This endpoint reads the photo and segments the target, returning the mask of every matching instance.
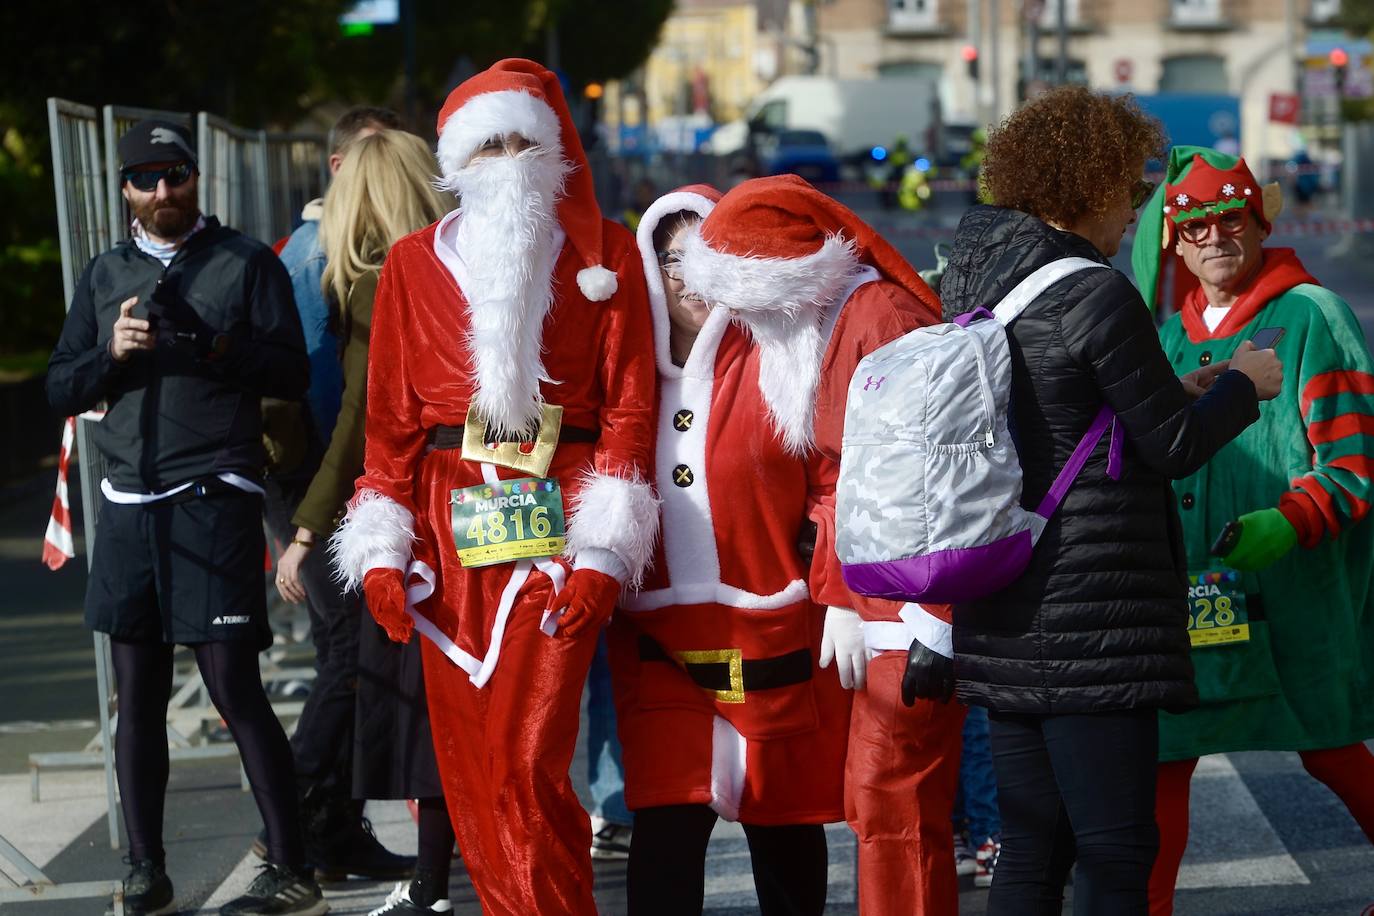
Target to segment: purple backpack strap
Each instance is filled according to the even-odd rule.
[[[1112,430],[1109,448],[1107,473],[1114,480],[1120,479],[1124,432],[1110,407],[1104,404],[1036,510],[1036,514],[1044,519],[1050,518],[1061,504],[1092,453],[1110,425]]]

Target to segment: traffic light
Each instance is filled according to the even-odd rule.
[[[1344,97],[1344,88],[1349,60],[1349,53],[1341,47],[1335,47],[1329,53],[1328,58],[1333,70],[1337,97]]]
[[[974,44],[966,44],[961,49],[961,56],[967,66],[967,72],[970,79],[976,82],[979,77],[979,50]]]

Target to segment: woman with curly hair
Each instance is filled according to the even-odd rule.
[[[1116,414],[1114,434],[1103,438],[1040,538],[1024,576],[990,598],[955,609],[955,673],[960,701],[988,708],[1003,834],[988,910],[993,915],[1059,913],[1068,870],[1077,862],[1075,913],[1120,916],[1147,913],[1147,883],[1158,843],[1154,817],[1158,709],[1183,709],[1198,702],[1189,655],[1187,583],[1180,525],[1169,481],[1193,472],[1258,417],[1258,401],[1276,395],[1283,373],[1272,351],[1248,351],[1179,380],[1160,346],[1149,312],[1129,279],[1107,264],[1153,187],[1141,177],[1148,159],[1161,157],[1166,142],[1159,124],[1141,113],[1131,98],[1065,87],[1046,93],[1007,119],[989,138],[981,179],[988,206],[973,207],[961,221],[941,289],[948,315],[996,304],[1039,268],[1070,256],[1095,262],[1102,268],[1077,270],[1047,288],[1008,329],[1012,366],[1011,421],[1023,470],[1023,505],[1037,507],[1105,402]]]

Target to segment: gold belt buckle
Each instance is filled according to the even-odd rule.
[[[742,670],[742,650],[738,648],[714,650],[694,650],[675,652],[674,655],[684,663],[695,664],[715,664],[724,663],[728,665],[729,689],[712,691],[718,701],[726,703],[745,703],[745,691]]]
[[[516,470],[537,477],[545,477],[558,445],[563,409],[560,405],[543,404],[540,424],[534,440],[528,443],[506,442],[496,443],[494,448],[487,444],[488,423],[473,409],[469,409],[465,422],[461,457],[466,460],[491,464]]]

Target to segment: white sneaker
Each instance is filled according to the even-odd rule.
[[[398,883],[381,906],[371,911],[367,916],[409,916],[409,914],[442,914],[451,913],[453,909],[451,901],[444,898],[427,907],[423,907],[413,902],[409,895],[410,881]]]
[[[632,826],[618,824],[597,816],[591,816],[592,831],[590,851],[592,859],[623,859],[628,858],[632,836]]]
[[[973,850],[969,847],[967,839],[963,832],[955,835],[954,844],[954,856],[956,867],[956,874],[961,876],[974,874],[977,870],[977,862]]]

